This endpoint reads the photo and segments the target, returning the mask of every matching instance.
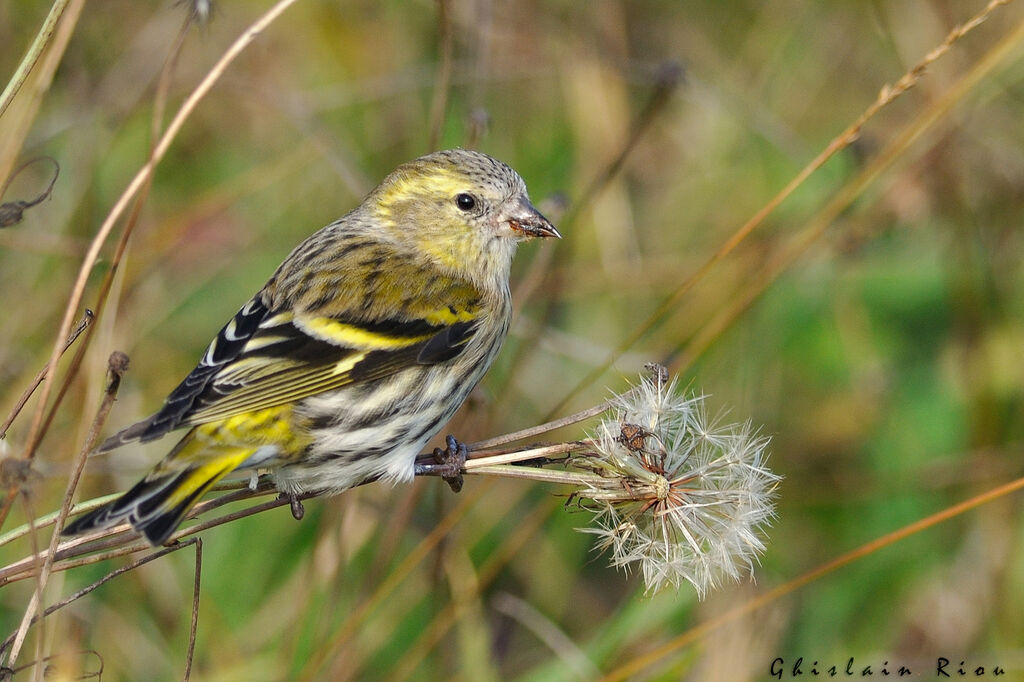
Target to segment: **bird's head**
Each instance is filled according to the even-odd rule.
[[[434,259],[441,268],[476,280],[507,281],[509,265],[518,242],[536,237],[561,237],[554,226],[531,204],[524,181],[513,169],[496,159],[475,151],[458,149],[432,153],[402,165],[388,176],[370,196],[367,203],[376,214],[385,236],[409,245]]]

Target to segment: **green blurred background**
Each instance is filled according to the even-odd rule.
[[[586,513],[565,511],[554,487],[471,478],[458,498],[435,479],[397,488],[375,485],[310,503],[300,524],[282,508],[206,532],[194,679],[589,679],[620,666],[672,637],[870,540],[1024,473],[1021,440],[1024,435],[1024,62],[1018,45],[970,89],[955,88],[1024,17],[1020,3],[1002,9],[931,68],[921,83],[867,125],[858,141],[809,179],[639,343],[559,410],[562,415],[597,403],[635,378],[646,360],[668,361],[729,420],[751,420],[772,438],[770,465],[785,478],[757,582],[726,586],[701,603],[688,588],[646,597],[637,576],[624,576],[591,551]],[[525,245],[516,262],[518,318],[499,361],[449,430],[470,442],[538,423],[742,225],[893,82],[984,2],[504,2],[451,0],[453,71],[440,146],[474,145],[514,166],[566,236],[562,243]],[[434,2],[301,0],[254,42],[203,101],[160,165],[83,368],[40,451],[36,512],[54,510],[101,396],[106,357],[116,348],[132,362],[107,431],[150,414],[199,357],[212,335],[302,238],[344,212],[393,167],[428,150],[441,32]],[[659,662],[639,679],[760,680],[776,656],[839,665],[905,666],[930,675],[939,656],[1024,677],[1024,532],[1019,494],[992,503],[856,561]],[[148,155],[157,77],[188,11],[186,3],[107,0],[85,6],[51,86],[28,127],[19,158],[48,154],[62,165],[53,196],[0,235],[0,414],[5,414],[48,357],[81,257],[111,205]],[[118,578],[49,620],[49,651],[98,650],[108,679],[177,679],[185,666],[194,564],[185,550]],[[954,105],[892,162],[762,295],[691,363],[688,343],[801,239],[824,207],[910,125],[952,95]],[[222,1],[207,26],[190,29],[170,84],[171,113],[229,44],[269,3]],[[90,460],[80,498],[123,490],[170,446],[167,441]],[[9,0],[0,5],[0,75],[12,73],[47,12],[45,3]],[[627,143],[668,62],[685,74],[612,179],[582,205],[576,204]],[[360,621],[349,620],[439,522],[460,504],[470,504],[447,537]],[[20,583],[0,589],[3,634],[16,628],[32,586]],[[52,602],[122,564],[110,561],[52,579]],[[3,200],[31,197],[46,184],[42,163],[15,179]],[[0,446],[20,453],[31,420],[24,414]],[[116,237],[91,277],[85,303],[92,306]],[[21,546],[0,548],[3,565],[25,554]],[[18,504],[7,527],[25,522]],[[557,435],[582,438],[584,425]]]

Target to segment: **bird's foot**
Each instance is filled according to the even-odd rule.
[[[304,518],[305,510],[303,504],[297,495],[288,493],[281,493],[278,499],[287,499],[289,502],[290,510],[292,515],[295,520],[300,521]]]
[[[468,456],[468,447],[463,443],[458,442],[453,436],[449,435],[446,439],[447,448],[435,448],[433,454],[436,463],[417,463],[415,469],[416,475],[428,475],[439,476],[447,482],[453,491],[457,493],[462,489],[463,483],[462,470]]]

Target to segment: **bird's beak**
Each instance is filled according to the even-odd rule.
[[[507,221],[512,230],[520,234],[525,238],[542,237],[550,237],[561,238],[560,234],[552,224],[525,198],[521,198],[514,207],[510,216]]]

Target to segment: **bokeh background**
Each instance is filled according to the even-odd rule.
[[[436,479],[396,488],[374,485],[308,504],[302,523],[281,508],[206,532],[194,679],[592,679],[863,543],[1024,473],[1024,59],[1014,44],[975,83],[959,86],[1024,19],[1020,2],[1001,9],[930,68],[921,83],[868,123],[857,141],[810,178],[602,375],[563,400],[844,127],[983,2],[829,2],[499,2],[475,0],[436,2],[301,0],[257,39],[204,100],[160,164],[84,364],[37,457],[36,512],[54,510],[101,396],[107,355],[118,348],[132,359],[107,431],[148,415],[198,359],[212,335],[303,237],[343,213],[395,165],[428,151],[444,34],[450,35],[451,75],[439,146],[472,145],[514,165],[566,236],[560,244],[526,244],[515,264],[518,317],[501,358],[449,430],[470,441],[522,428],[595,404],[627,386],[648,360],[662,361],[731,421],[751,420],[772,438],[770,465],[785,478],[757,581],[727,586],[699,603],[690,588],[645,597],[640,579],[611,570],[576,528],[589,522],[550,486],[470,478],[458,498]],[[1019,495],[1001,499],[857,560],[661,660],[638,679],[761,680],[775,657],[832,665],[933,671],[938,656],[1024,675],[1024,528]],[[0,120],[6,164],[46,154],[62,169],[52,197],[0,234],[0,413],[5,414],[47,358],[87,243],[149,151],[157,78],[189,10],[189,3],[107,0],[85,6],[38,112],[16,105]],[[102,659],[105,679],[176,679],[185,667],[194,567],[190,549],[124,574],[48,621],[46,649],[89,671]],[[204,26],[189,29],[169,86],[172,113],[221,53],[269,3],[223,0]],[[90,460],[81,499],[128,487],[169,446],[168,442]],[[0,2],[0,74],[11,75],[49,9],[44,2]],[[815,228],[825,206],[887,153],[890,162],[777,278],[764,276]],[[382,591],[423,539],[455,510],[447,537],[392,588]],[[124,561],[79,568],[52,579],[50,602],[102,576]],[[2,634],[15,630],[32,586],[0,587]],[[3,200],[32,197],[46,184],[48,167],[41,163],[15,178]],[[939,118],[906,148],[886,151],[904,131],[934,112]],[[20,453],[31,420],[24,414],[0,446]],[[89,282],[88,306],[108,266],[116,233]],[[728,313],[764,280],[766,289],[735,316]],[[25,554],[25,546],[0,547],[4,565]],[[603,183],[604,172],[628,148],[624,163]],[[8,528],[26,521],[16,504]],[[585,424],[556,436],[582,438]]]

